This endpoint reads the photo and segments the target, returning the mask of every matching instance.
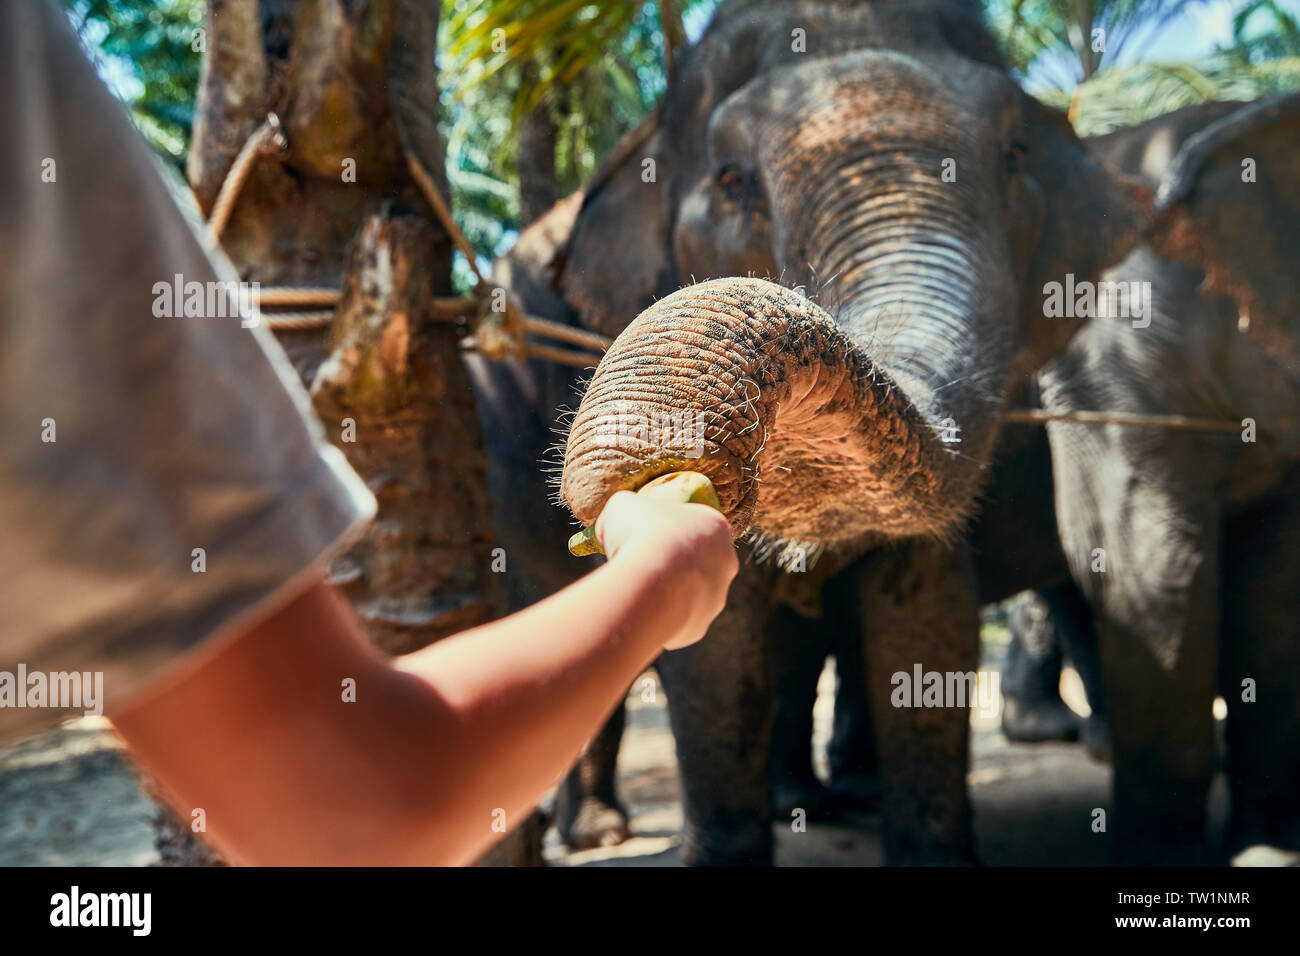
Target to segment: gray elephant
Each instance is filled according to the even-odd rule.
[[[1104,278],[1149,291],[1150,311],[1138,322],[1097,315],[1039,375],[1044,407],[1053,413],[1087,410],[1169,414],[1242,423],[1226,432],[1049,425],[1059,526],[1074,578],[1093,609],[1100,641],[1115,768],[1112,829],[1119,858],[1130,863],[1214,860],[1205,840],[1205,809],[1215,753],[1210,701],[1220,692],[1228,702],[1227,765],[1232,807],[1228,852],[1259,842],[1300,849],[1300,586],[1292,548],[1300,529],[1300,472],[1297,468],[1300,358],[1296,337],[1300,308],[1293,257],[1300,244],[1300,96],[1255,104],[1219,103],[1184,110],[1090,143],[1097,155],[1160,188],[1161,204],[1150,239]]]
[[[1040,591],[1024,591],[1010,602],[1007,611],[1010,639],[1002,672],[1001,689],[1003,701],[1002,730],[1009,740],[1025,743],[1081,739],[1090,755],[1101,761],[1110,761],[1109,733],[1105,719],[1100,660],[1092,611],[1074,581],[1067,579]],[[1080,676],[1091,712],[1086,721],[1075,714],[1060,695],[1061,668],[1067,657]]]
[[[1039,378],[1049,412],[1107,409],[1242,421],[1243,429],[1223,435],[1050,425],[1063,542],[1076,577],[1020,596],[1010,612],[1014,639],[1003,676],[1004,728],[1013,740],[1050,739],[1079,732],[1056,690],[1063,649],[1078,661],[1095,715],[1082,729],[1090,752],[1110,758],[1109,728],[1095,718],[1105,705],[1096,659],[1096,614],[1107,646],[1107,682],[1119,701],[1122,725],[1115,790],[1117,859],[1128,862],[1215,860],[1205,841],[1205,807],[1214,750],[1208,701],[1219,691],[1230,702],[1228,768],[1233,797],[1228,854],[1260,842],[1295,848],[1299,840],[1295,761],[1300,673],[1293,627],[1297,571],[1279,547],[1293,527],[1295,378],[1300,369],[1289,339],[1295,300],[1278,280],[1287,274],[1269,255],[1275,249],[1295,249],[1297,215],[1291,154],[1276,145],[1295,142],[1297,99],[1262,104],[1208,103],[1088,141],[1087,147],[1111,166],[1158,188],[1181,153],[1180,177],[1198,185],[1193,202],[1216,209],[1221,218],[1195,230],[1200,241],[1180,250],[1167,221],[1152,232],[1163,248],[1214,271],[1233,298],[1205,290],[1205,271],[1160,258],[1145,245],[1103,277],[1107,281],[1149,283],[1153,308],[1136,323],[1095,316]],[[1221,215],[1225,202],[1247,215],[1265,265],[1230,282],[1208,239],[1229,236],[1233,253],[1252,247],[1240,222]],[[1265,334],[1252,338],[1242,302],[1259,302]],[[1267,160],[1268,177],[1252,183],[1239,164],[1256,156]],[[1251,454],[1247,417],[1268,433],[1263,454]],[[1263,673],[1271,692],[1267,708],[1245,692],[1260,680]],[[990,510],[976,526],[973,537],[1011,517]],[[1251,579],[1231,569],[1249,554],[1252,569],[1268,569]]]
[[[748,565],[708,642],[661,660],[682,769],[686,816],[684,855],[691,862],[765,862],[771,855],[766,778],[773,634],[784,606],[810,620],[832,605],[863,638],[886,780],[885,837],[891,860],[969,860],[964,708],[915,709],[890,707],[888,678],[917,664],[943,673],[973,670],[977,578],[1034,569],[1012,543],[991,550],[958,542],[964,519],[987,492],[999,406],[1079,323],[1044,315],[1038,291],[1047,280],[1091,276],[1129,251],[1143,218],[1139,196],[1086,157],[1062,118],[1023,98],[1005,78],[973,11],[946,5],[757,4],[725,7],[669,92],[644,145],[614,158],[590,188],[550,284],[589,327],[616,334],[632,314],[689,279],[749,272],[807,281],[832,308],[839,326],[805,299],[757,282],[710,283],[662,303],[624,340],[643,349],[613,354],[602,367],[569,441],[566,497],[581,519],[590,520],[609,491],[674,467],[699,466],[714,476],[738,528],[757,520],[756,556],[778,560]],[[656,403],[669,413],[694,406],[712,430],[703,460],[608,427],[632,411],[653,422]],[[773,569],[819,555],[802,573]]]
[[[522,608],[569,584],[592,566],[564,553],[562,544],[571,528],[563,512],[553,505],[554,491],[548,469],[557,438],[564,430],[564,408],[579,397],[585,372],[539,360],[494,362],[473,354],[466,357],[486,437],[489,485],[495,505],[494,525],[505,554],[504,578],[510,610]],[[783,744],[773,746],[772,778],[779,795],[776,802],[805,808],[813,819],[829,816],[832,807],[874,808],[878,800],[879,781],[861,671],[861,648],[830,621],[788,617],[789,628],[773,628],[775,723],[790,725]],[[628,818],[615,787],[617,757],[625,722],[625,710],[619,706],[558,788],[553,815],[561,839],[573,849],[615,844],[629,836]],[[575,325],[576,313],[561,298],[555,284],[565,268],[568,240],[584,196],[581,192],[564,199],[524,230],[513,248],[494,265],[492,284],[508,289],[527,313]],[[841,687],[836,699],[835,731],[831,742],[832,792],[823,793],[811,770],[811,708],[822,661],[832,646],[841,659]],[[649,125],[627,135],[588,187],[601,189],[608,170],[619,168],[631,151],[644,147]],[[1045,438],[1036,450],[1045,468],[1048,456]],[[1049,508],[1039,507],[1046,520],[1054,520]],[[1057,559],[1062,578],[1066,575],[1063,559]]]
[[[1071,578],[1060,546],[1053,499],[1050,448],[1043,430],[1030,426],[1005,430],[994,453],[990,482],[981,497],[980,512],[966,534],[980,604],[1010,601],[1011,644],[1000,676],[1004,731],[1011,740],[1031,742],[1082,737],[1095,759],[1110,759],[1101,690],[1101,671],[1091,611]],[[860,636],[839,614],[814,621],[792,619],[790,610],[777,612],[793,624],[774,633],[772,764],[774,820],[790,821],[792,809],[803,808],[810,819],[837,819],[843,811],[878,810],[880,782],[874,730],[870,718]],[[812,770],[811,711],[823,662],[828,653],[836,656],[836,685],[831,736],[827,748],[829,787],[823,787]],[[1064,704],[1059,692],[1061,662],[1067,655],[1081,676],[1093,713],[1083,722]],[[1015,406],[1037,406],[1037,392],[1031,388],[1011,401]]]
[[[973,5],[939,3],[758,3],[725,5],[669,87],[646,149],[587,193],[557,285],[588,327],[616,335],[639,312],[595,373],[566,443],[563,498],[579,519],[590,522],[613,491],[686,466],[710,474],[738,534],[760,528],[726,610],[704,642],[660,659],[682,773],[685,859],[701,863],[768,863],[772,850],[766,775],[770,727],[771,633],[783,605],[811,620],[832,608],[861,639],[883,781],[883,835],[890,862],[958,862],[972,859],[966,772],[967,706],[895,706],[898,674],[968,675],[977,669],[978,578],[1015,553],[1012,547],[972,557],[962,533],[989,486],[1002,406],[1070,338],[1079,321],[1044,316],[1040,289],[1066,273],[1091,278],[1129,252],[1144,221],[1141,194],[1089,157],[1062,116],[1026,97],[1007,76]],[[704,429],[703,447],[686,448],[661,426],[686,412]],[[736,277],[679,288],[693,277],[779,276],[785,285]]]

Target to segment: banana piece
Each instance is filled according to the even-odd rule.
[[[585,526],[581,530],[570,537],[568,543],[568,550],[572,555],[580,557],[603,553],[603,549],[595,535],[594,526]]]
[[[642,494],[668,501],[705,504],[721,512],[721,505],[711,481],[704,475],[697,472],[685,471],[670,473],[657,477],[637,490],[637,494]],[[587,526],[569,538],[568,547],[570,553],[577,556],[605,553],[595,535],[594,526]]]

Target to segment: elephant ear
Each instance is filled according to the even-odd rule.
[[[666,188],[660,167],[661,138],[656,115],[652,115],[617,144],[590,182],[557,277],[557,288],[566,302],[577,311],[582,326],[613,338],[656,297],[673,290]]]
[[[1041,289],[1048,282],[1063,282],[1069,273],[1077,280],[1094,280],[1106,269],[1122,260],[1141,240],[1143,228],[1149,222],[1153,201],[1150,189],[1139,180],[1109,169],[1078,139],[1065,114],[1026,96],[1024,102],[1026,144],[1021,164],[1038,189],[1042,204],[1042,222],[1037,244],[1028,257],[1027,289]],[[1041,298],[1030,295],[1028,325],[1033,359],[1039,361],[1056,353],[1068,340],[1078,325],[1058,318],[1044,319]]]
[[[1184,261],[1204,270],[1210,289],[1235,297],[1241,314],[1241,325],[1259,338],[1267,351],[1282,359],[1294,375],[1300,370],[1300,271],[1296,267],[1296,251],[1300,246],[1300,94],[1288,94],[1248,104],[1210,124],[1185,142],[1162,180],[1147,241],[1162,255]]]
[[[492,284],[508,289],[525,313],[555,321],[568,322],[569,310],[558,289],[558,277],[562,272],[574,226],[585,195],[584,191],[578,190],[555,204],[522,231],[512,249],[494,263],[492,271]]]

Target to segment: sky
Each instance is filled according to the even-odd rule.
[[[1203,5],[1193,5],[1165,29],[1147,49],[1145,59],[1193,59],[1210,52],[1218,45],[1230,43],[1232,34],[1231,23],[1234,12],[1242,4],[1226,0],[1214,0]],[[1300,9],[1300,0],[1282,0],[1280,6],[1292,13]]]
[[[1155,60],[1195,61],[1213,53],[1219,46],[1230,44],[1232,37],[1232,19],[1237,10],[1246,5],[1247,0],[1203,0],[1191,4],[1177,17],[1165,25],[1151,37],[1134,37],[1126,46],[1118,60],[1118,64]],[[1047,86],[1060,88],[1061,71],[1036,70],[1032,64],[1024,85],[1031,91]],[[1300,0],[1278,0],[1278,5],[1289,13],[1300,14]]]

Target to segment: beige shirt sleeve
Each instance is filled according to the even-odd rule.
[[[374,516],[374,498],[323,434],[290,364],[255,312],[233,317],[174,315],[159,283],[236,281],[229,262],[202,243],[160,177],[152,155],[84,56],[60,10],[43,0],[5,0],[0,5],[0,567],[0,739],[30,732],[61,717],[103,708],[104,700],[61,708],[50,705],[72,684],[50,674],[102,675],[102,694],[110,705],[158,679],[197,643],[235,633],[293,595]],[[46,675],[45,707],[25,706],[37,700],[32,674]]]

